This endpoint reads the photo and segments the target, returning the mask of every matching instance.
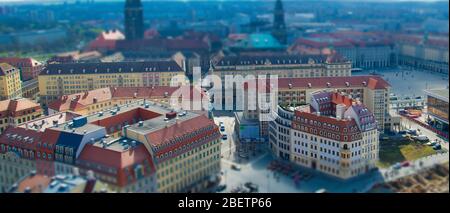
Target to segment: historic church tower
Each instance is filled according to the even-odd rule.
[[[282,0],[276,0],[274,12],[274,19],[273,24],[272,35],[282,44],[287,44],[287,35],[285,21],[284,16],[284,12],[283,5],[281,1]]]
[[[140,0],[126,0],[124,12],[125,18],[125,36],[127,40],[129,40],[142,39],[144,35],[143,16],[143,11],[142,4]]]

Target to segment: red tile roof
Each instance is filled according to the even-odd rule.
[[[20,113],[24,111],[33,110],[33,108],[36,112],[41,111],[41,109],[40,105],[28,99],[24,98],[19,98],[21,99],[8,100],[0,101],[0,117],[14,116],[18,116],[22,114]]]
[[[334,105],[343,104],[348,107],[352,105],[352,101],[353,102],[351,98],[347,96],[339,94],[340,93],[333,93],[332,96],[332,103],[336,104]]]
[[[373,89],[386,89],[390,87],[389,83],[379,76],[350,76],[346,77],[325,77],[303,78],[278,78],[278,88],[284,89],[288,89],[290,83],[292,86],[292,88],[309,88],[308,84],[311,84],[311,88],[327,88],[327,82],[330,88],[343,88],[347,87],[345,82],[349,82],[349,87],[359,87],[363,86],[363,82],[365,82],[368,88]]]
[[[87,92],[71,94],[72,95],[64,95],[59,99],[48,104],[48,108],[58,111],[65,111],[70,110],[74,111],[82,109],[96,102],[100,103],[106,101],[111,100],[112,96],[110,88],[103,88],[99,89],[93,90]]]
[[[32,150],[36,150],[36,146],[37,142],[40,142],[43,135],[43,133],[42,132],[38,132],[34,130],[30,130],[21,128],[13,127],[8,127],[0,136],[0,144],[10,145],[11,146],[24,149]],[[17,137],[12,137],[15,135]],[[32,139],[32,143],[31,141],[30,139]],[[24,139],[27,138],[27,140]]]
[[[184,135],[191,133],[196,130],[210,126],[213,127],[213,131],[218,131],[218,129],[214,122],[203,115],[202,115],[183,121],[179,121],[179,123],[152,132],[146,135],[146,139],[150,144],[151,146],[156,147],[163,146],[169,143],[170,140],[176,138],[181,137]],[[177,148],[185,144],[181,142],[174,145],[158,151],[160,152],[166,152]],[[193,141],[199,138],[190,138],[186,140]]]
[[[94,97],[97,103],[108,101],[114,99],[131,99],[135,98],[146,99],[159,99],[170,98],[173,93],[177,91],[180,87],[160,86],[155,86],[153,87],[116,87],[102,88],[80,93],[77,93],[69,95],[64,95],[59,99],[48,104],[48,108],[58,111],[65,111],[70,110],[74,111],[82,109],[94,103]],[[192,101],[195,97],[193,95],[194,90],[192,86],[191,89],[190,98]],[[201,98],[205,95],[204,91],[201,91]],[[187,86],[181,86],[182,89]]]
[[[114,116],[109,117],[102,119],[97,120],[91,123],[96,125],[105,127],[107,132],[111,135],[110,128],[112,127],[117,127],[117,125],[121,125],[122,126],[125,122],[129,125],[136,123],[140,121],[148,120],[156,117],[161,116],[161,114],[147,110],[147,109],[140,108],[136,108],[136,109],[131,110],[120,113]],[[117,128],[115,128],[115,131],[120,131],[116,129]]]
[[[39,62],[32,58],[24,58],[10,57],[4,58],[0,57],[0,63],[7,63],[13,66],[20,67],[30,67],[39,66],[43,64]]]
[[[151,171],[145,171],[145,175],[148,175],[154,173],[155,169],[151,156],[148,152],[144,145],[138,144],[135,148],[131,148],[127,150],[123,150],[121,151],[105,148],[91,144],[87,144],[82,151],[78,159],[82,161],[93,163],[112,168],[117,169],[117,174],[116,176],[117,180],[116,184],[120,186],[124,186],[128,184],[127,177],[125,170],[128,169],[134,170],[133,166],[137,164],[142,164],[146,161],[151,165]],[[95,168],[87,168],[93,170],[96,172],[102,172],[95,169]],[[133,182],[136,181],[136,177],[133,176]]]
[[[295,117],[293,121],[293,128],[298,130],[319,136],[328,138],[339,141],[352,141],[351,135],[355,135],[354,141],[361,137],[359,129],[355,120],[353,119],[349,120],[345,119],[338,120],[338,119],[327,116],[322,116],[314,114],[307,111],[303,111],[295,110]],[[339,139],[331,137],[329,137],[328,133],[334,134],[335,136],[339,135]],[[320,126],[310,123],[310,121],[315,121],[320,122]],[[308,119],[307,123],[301,122],[297,120],[301,118],[302,119]],[[301,130],[300,126],[306,127],[308,129]],[[344,139],[344,136],[347,136],[347,140]],[[330,125],[336,127],[334,128],[328,126]],[[348,130],[345,133],[344,129]]]

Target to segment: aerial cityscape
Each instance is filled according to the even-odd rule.
[[[0,193],[449,193],[449,1],[363,1],[339,0],[195,1],[95,0],[27,1],[15,0],[0,2]]]

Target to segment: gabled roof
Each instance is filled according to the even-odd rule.
[[[27,67],[31,67],[43,65],[42,63],[38,61],[33,58],[19,58],[15,57],[3,58],[0,57],[0,63],[7,63],[14,66],[18,67],[20,66]]]
[[[28,99],[24,98],[19,98],[21,99],[15,99],[11,100],[11,99],[0,101],[0,117],[12,116],[16,116],[16,114],[22,111],[26,110],[30,110],[34,109],[34,110],[38,111],[41,109],[39,104],[36,103]]]

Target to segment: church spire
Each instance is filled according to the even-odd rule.
[[[284,16],[284,12],[283,5],[281,1],[282,0],[277,0],[275,4],[274,15],[273,27],[272,34],[281,44],[286,44],[287,42],[287,37],[285,21]]]
[[[126,0],[124,12],[125,18],[125,36],[127,40],[129,40],[142,39],[144,35],[143,16],[143,11],[142,4],[140,0]]]

